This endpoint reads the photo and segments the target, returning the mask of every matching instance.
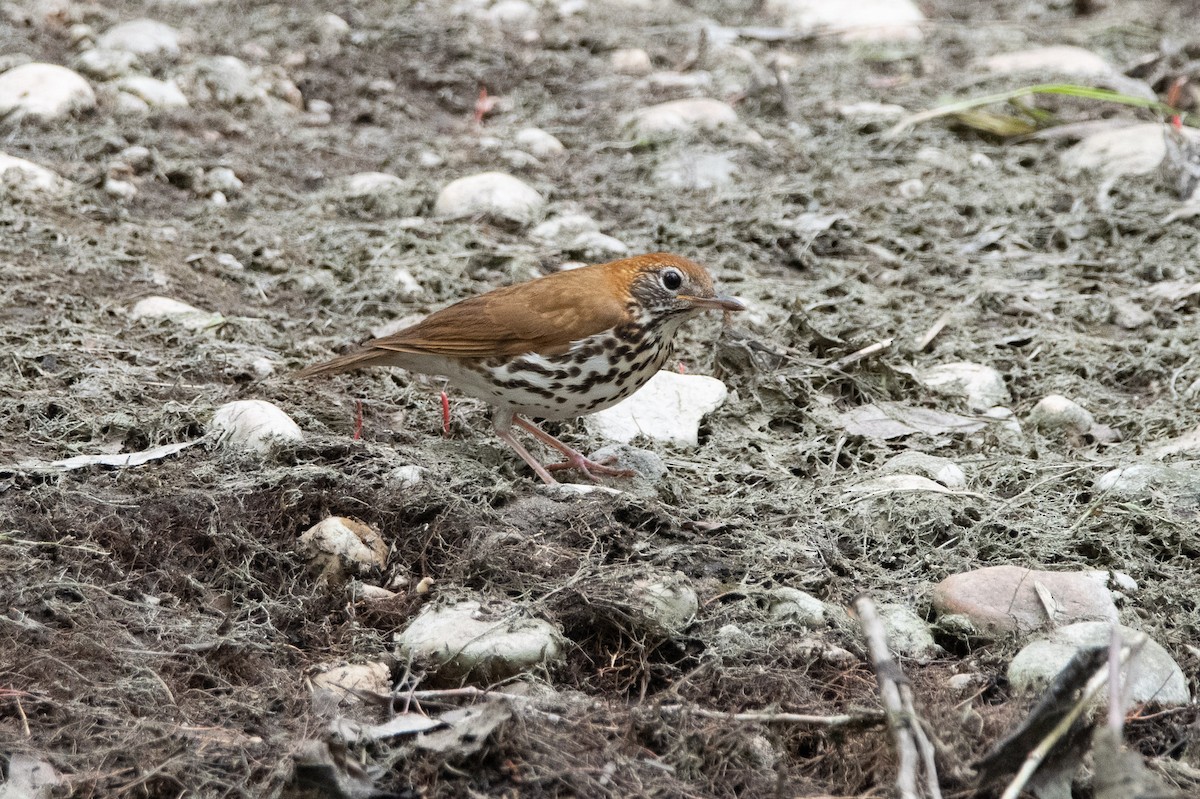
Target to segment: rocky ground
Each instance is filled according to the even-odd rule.
[[[1192,108],[1200,28],[1190,2],[962,2],[884,3],[848,34],[798,1],[591,0],[349,4],[31,0],[3,4],[0,25],[0,274],[0,746],[7,796],[885,796],[908,778],[884,700],[911,691],[944,796],[999,797],[1044,728],[981,760],[1027,719],[1042,687],[1081,647],[1135,643],[1122,713],[1088,713],[1023,795],[1097,797],[1200,794],[1200,607],[1197,603],[1200,245],[1188,169],[1191,116],[1175,131],[1152,109],[1048,95],[985,107],[990,116],[909,120],[938,104],[1040,83],[1075,82]],[[388,369],[301,383],[294,372],[452,301],[560,268],[663,249],[701,261],[748,312],[693,323],[650,403],[547,429],[588,452],[607,446],[640,474],[602,487],[546,489],[490,431],[487,407],[452,392],[445,434],[439,382]],[[1004,140],[982,126],[1031,119],[1043,132]],[[895,664],[867,646],[870,633],[886,636]]]

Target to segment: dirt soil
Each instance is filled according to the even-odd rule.
[[[840,105],[876,100],[913,110],[1021,84],[974,67],[977,57],[1045,44],[1081,44],[1124,69],[1165,48],[1175,60],[1155,89],[1196,70],[1200,23],[1190,2],[1117,2],[1084,17],[1068,2],[922,2],[930,21],[923,43],[848,48],[834,37],[736,40],[730,55],[702,28],[775,25],[756,2],[588,3],[575,15],[540,6],[532,38],[437,3],[6,3],[0,52],[71,65],[71,27],[151,17],[190,33],[179,61],[147,64],[160,77],[201,55],[231,54],[292,80],[307,104],[329,102],[330,118],[273,103],[208,103],[131,120],[107,106],[65,122],[5,122],[2,151],[50,167],[82,187],[63,199],[8,193],[0,211],[0,751],[51,762],[72,796],[330,796],[335,771],[346,796],[887,796],[896,768],[886,728],[869,722],[840,729],[721,719],[722,712],[864,713],[881,707],[859,629],[849,616],[815,632],[770,616],[764,592],[787,585],[843,607],[863,592],[931,618],[930,587],[948,575],[988,565],[1121,570],[1138,581],[1121,614],[1164,645],[1200,691],[1197,496],[1100,503],[1092,481],[1200,425],[1192,383],[1200,378],[1198,293],[1155,289],[1200,281],[1200,230],[1193,219],[1162,224],[1179,199],[1157,174],[1115,182],[1064,173],[1059,138],[1007,142],[938,120],[888,139],[887,124],[839,114]],[[753,306],[727,329],[717,317],[692,324],[678,349],[687,372],[719,376],[732,392],[691,451],[640,441],[667,461],[668,477],[619,495],[553,498],[490,430],[487,407],[452,393],[451,435],[443,436],[438,382],[386,369],[301,384],[293,373],[371,336],[372,329],[553,269],[584,254],[530,239],[527,228],[434,217],[436,193],[451,179],[493,168],[513,172],[550,199],[552,213],[581,210],[636,252],[673,251],[706,264],[722,287]],[[369,703],[334,711],[313,699],[310,680],[333,663],[387,662],[396,692],[458,686],[398,657],[394,638],[428,602],[512,599],[560,628],[568,641],[565,660],[502,690],[554,692],[551,710],[515,710],[471,751],[419,749],[408,737],[346,745],[329,731],[337,713],[382,722],[385,710]],[[900,661],[944,746],[940,764],[947,796],[999,796],[972,784],[969,766],[1029,708],[1003,677],[1019,640],[979,641],[938,630],[941,656]],[[1120,435],[1116,441],[1038,431],[917,434],[884,440],[844,432],[837,413],[881,400],[974,416],[964,401],[923,387],[918,370],[959,360],[985,364],[1003,373],[1019,421],[1046,394],[1068,395]],[[387,568],[338,585],[315,577],[296,543],[300,534],[331,513],[370,523],[390,546]],[[305,434],[266,457],[219,447],[205,432],[216,407],[236,399],[266,399],[289,413]],[[1200,726],[1187,708],[1130,724],[1127,741],[1192,796],[1200,793]],[[636,140],[619,118],[642,105],[707,94],[735,105],[741,125],[658,143]],[[907,449],[948,457],[966,470],[969,491],[863,498],[845,492]],[[627,589],[633,580],[678,573],[699,593],[700,611],[686,630],[656,633],[636,624]],[[737,166],[732,184],[712,190],[667,189],[653,177],[660,164],[699,153],[726,153]],[[644,48],[656,69],[710,76],[708,86],[662,86],[614,73],[609,57],[618,48]],[[224,317],[204,328],[131,318],[130,307],[150,295],[167,295]],[[75,455],[125,453],[204,438],[198,446],[136,468],[45,468]],[[102,191],[110,160],[131,144],[148,147],[153,160],[128,201]],[[394,173],[405,187],[389,204],[345,200],[338,181],[364,170]],[[1036,101],[1065,121],[1154,118],[1143,111],[1064,100]],[[514,133],[535,125],[559,137],[566,154],[512,165]],[[245,185],[222,206],[209,201],[198,174],[229,166]],[[350,23],[341,44],[321,40],[313,20],[332,11]],[[588,452],[601,445],[574,421],[547,428]],[[315,747],[333,763],[322,778],[296,779]],[[983,675],[973,694],[948,688],[952,674]],[[848,363],[844,356],[888,339],[892,346]],[[415,486],[396,481],[395,468],[424,469]],[[500,102],[476,122],[481,89]],[[926,348],[916,343],[941,319],[946,325]],[[1132,306],[1144,312],[1139,325],[1117,324]],[[363,595],[364,584],[392,590],[384,600]],[[426,704],[431,714],[465,702]]]

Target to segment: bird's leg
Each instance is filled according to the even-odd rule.
[[[510,446],[534,471],[546,484],[553,485],[559,483],[540,462],[532,456],[524,446],[516,439],[511,430],[511,426],[514,419],[519,425],[524,421],[514,417],[511,411],[503,411],[497,408],[494,412],[493,423],[494,431],[498,437]]]
[[[582,454],[542,430],[532,423],[518,416],[513,416],[511,421],[545,444],[561,452],[567,459],[563,462],[549,465],[544,468],[548,471],[572,468],[577,470],[593,481],[599,480],[596,474],[621,477],[632,477],[636,474],[635,470],[614,468],[608,465],[590,460]]]

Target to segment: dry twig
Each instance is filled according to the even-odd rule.
[[[912,689],[899,667],[892,658],[887,645],[885,632],[872,599],[864,595],[857,598],[853,605],[861,623],[884,706],[889,729],[892,735],[898,757],[897,790],[901,799],[941,799],[934,755],[935,750],[925,733],[914,705]],[[924,771],[924,792],[918,789],[918,774]]]

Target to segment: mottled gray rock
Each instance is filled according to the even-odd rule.
[[[561,659],[564,649],[564,640],[556,628],[545,620],[533,617],[524,609],[514,603],[498,602],[485,606],[477,601],[464,601],[455,604],[427,605],[404,631],[396,638],[401,657],[433,666],[441,680],[455,681],[469,679],[487,682],[510,677],[546,663]]]
[[[1081,622],[1054,630],[1047,636],[1032,642],[1020,651],[1009,665],[1007,676],[1013,688],[1019,691],[1040,691],[1067,663],[1079,648],[1109,645],[1112,625],[1106,622]],[[1190,704],[1191,699],[1185,675],[1169,653],[1154,640],[1148,640],[1138,656],[1132,663],[1132,680],[1125,689],[1132,702],[1153,702],[1169,706]],[[1120,627],[1122,638],[1129,640],[1138,633],[1125,627]]]

